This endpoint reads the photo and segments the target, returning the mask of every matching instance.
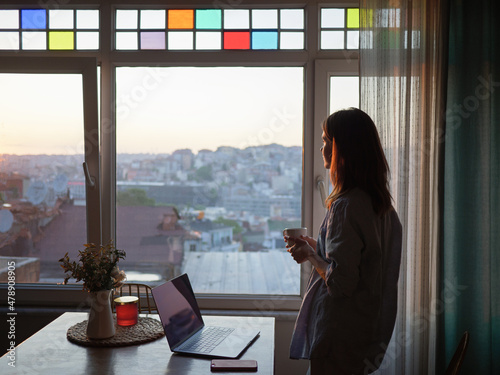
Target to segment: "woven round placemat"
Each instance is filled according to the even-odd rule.
[[[87,326],[87,320],[81,322],[74,325],[68,329],[67,334],[68,340],[79,345],[85,346],[106,347],[114,347],[134,345],[152,341],[164,336],[164,331],[160,321],[152,318],[144,317],[139,317],[136,325],[124,327],[122,326],[116,325],[116,317],[115,320],[115,326],[116,332],[113,337],[106,339],[89,339],[86,334]]]

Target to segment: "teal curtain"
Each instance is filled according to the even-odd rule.
[[[450,360],[464,331],[469,330],[471,340],[460,374],[500,374],[500,8],[498,0],[452,0],[450,10],[449,57],[444,162],[443,226],[441,268],[441,303],[443,307],[440,332],[441,349],[438,373],[443,373],[444,367]]]

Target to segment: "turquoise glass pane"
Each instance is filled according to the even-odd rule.
[[[209,10],[197,9],[196,12],[196,18],[195,25],[196,29],[220,29],[222,24],[221,19],[221,9],[207,9]]]
[[[45,29],[47,20],[46,19],[46,9],[22,9],[21,12],[21,24],[23,29]]]
[[[253,31],[252,34],[252,49],[278,49],[278,31]]]

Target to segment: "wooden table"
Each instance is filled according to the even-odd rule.
[[[129,375],[143,374],[150,375],[161,374],[182,375],[213,374],[210,370],[210,359],[190,357],[172,353],[165,337],[148,343],[133,346],[109,348],[105,347],[85,347],[74,344],[67,340],[66,332],[72,325],[87,319],[87,313],[65,313],[18,346],[15,352],[15,368],[9,365],[10,360],[8,353],[0,358],[0,374],[44,374],[51,375],[60,374],[105,375],[109,374],[122,375]],[[244,352],[240,359],[255,359],[258,363],[258,374],[274,374],[274,318],[263,317],[204,316],[205,325],[239,326],[248,325],[260,331],[260,335],[254,343]],[[157,318],[157,315],[144,315]],[[229,371],[222,374],[231,374]]]

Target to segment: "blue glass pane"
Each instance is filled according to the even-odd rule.
[[[21,16],[22,22],[21,24],[23,29],[46,29],[46,9],[22,9],[21,12]]]
[[[252,34],[252,49],[278,49],[278,31],[253,31]]]

